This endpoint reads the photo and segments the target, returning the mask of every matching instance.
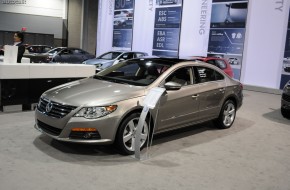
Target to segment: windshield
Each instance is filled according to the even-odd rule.
[[[100,55],[102,56],[97,57],[97,59],[101,59],[110,60],[116,59],[116,58],[123,53],[119,52],[109,52],[107,53]]]
[[[135,60],[131,60],[122,62],[111,67],[98,73],[98,74],[94,76],[94,78],[102,80],[107,80],[113,82],[119,83],[123,83],[138,86],[146,86],[150,84],[156,80],[160,75],[170,67],[170,65],[166,64],[159,63],[146,60],[141,60],[137,59]]]
[[[64,48],[56,48],[52,49],[46,53],[52,54],[56,53],[63,49]]]

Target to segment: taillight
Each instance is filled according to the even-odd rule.
[[[243,90],[243,84],[241,82],[239,85],[241,90]]]

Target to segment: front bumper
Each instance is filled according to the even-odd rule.
[[[80,117],[72,117],[74,113],[69,114],[63,118],[59,119],[48,116],[40,112],[36,108],[35,115],[35,129],[48,136],[52,138],[60,141],[77,143],[88,144],[111,144],[114,142],[116,131],[117,131],[119,118],[116,116],[106,116],[101,118],[95,119],[87,119]],[[80,136],[76,136],[72,137],[72,128],[95,128],[97,131],[97,138],[88,138]],[[89,133],[91,132],[86,132]]]
[[[66,137],[61,137],[52,135],[46,132],[36,124],[34,125],[35,129],[36,129],[42,133],[50,137],[59,141],[68,142],[78,143],[83,144],[111,144],[113,141],[110,139],[90,140],[92,139],[87,140],[81,139],[72,139],[68,137],[64,138]]]

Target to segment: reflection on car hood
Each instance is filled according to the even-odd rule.
[[[144,87],[135,86],[104,81],[91,78],[80,80],[65,84],[46,91],[43,95],[47,98],[53,101],[65,104],[76,106],[89,106],[108,105],[122,100],[129,99],[140,96],[144,96]]]
[[[87,64],[94,65],[102,63],[102,64],[112,62],[116,61],[115,60],[111,60],[101,59],[90,59],[84,62]]]

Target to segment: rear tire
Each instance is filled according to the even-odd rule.
[[[234,122],[236,115],[236,107],[235,103],[231,100],[227,100],[223,105],[220,113],[218,118],[216,119],[215,123],[218,128],[222,129],[226,129],[231,127]]]
[[[124,119],[124,120],[119,127],[118,131],[117,131],[115,144],[122,155],[130,155],[134,154],[135,150],[135,134],[137,129],[137,125],[140,117],[140,113],[133,113]],[[149,122],[147,118],[141,133],[141,150],[146,144],[148,139],[149,133]]]

